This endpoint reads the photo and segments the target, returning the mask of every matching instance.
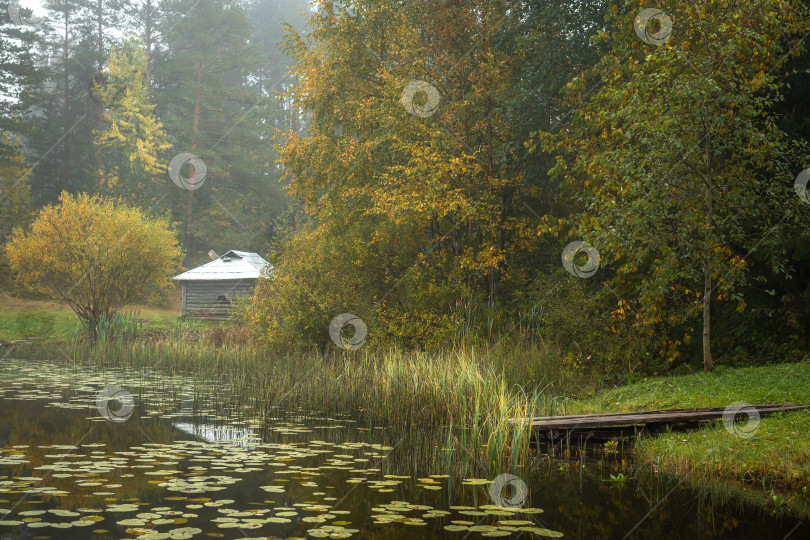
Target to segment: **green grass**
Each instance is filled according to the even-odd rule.
[[[570,410],[584,413],[632,411],[665,408],[724,407],[736,401],[742,401],[755,405],[771,403],[785,403],[810,404],[810,362],[801,362],[732,369],[721,366],[711,374],[700,372],[690,375],[649,378],[640,382],[605,391],[589,399],[572,404]]]
[[[0,342],[22,340],[65,341],[79,336],[81,332],[81,322],[68,306],[47,301],[27,300],[3,297],[3,307],[0,311]],[[136,320],[142,330],[157,334],[164,333],[179,320],[179,313],[170,309],[162,309],[146,306],[131,306],[120,311],[129,320]]]
[[[635,453],[640,460],[653,464],[660,470],[678,475],[695,475],[704,480],[719,478],[742,481],[771,489],[800,490],[810,484],[810,411],[801,411],[770,416],[761,419],[758,426],[750,423],[751,437],[740,436],[720,422],[693,432],[664,434],[657,437],[640,439],[636,444]]]
[[[653,437],[643,437],[637,440],[633,451],[637,461],[659,471],[678,476],[698,485],[721,485],[758,490],[771,504],[792,506],[800,500],[806,506],[806,494],[810,489],[810,410],[766,416],[750,424],[744,421],[735,428],[719,422],[711,423],[696,431],[667,433]],[[571,405],[570,410],[585,412],[631,411],[664,408],[725,407],[737,401],[753,405],[773,403],[790,403],[810,405],[810,362],[804,362],[734,369],[719,368],[714,374],[698,373],[686,376],[653,378],[604,392],[594,397]]]
[[[80,330],[80,324],[78,319],[72,311],[57,309],[33,309],[29,307],[21,307],[1,310],[0,313],[0,341],[8,341],[30,339],[59,340],[67,339],[75,335]]]

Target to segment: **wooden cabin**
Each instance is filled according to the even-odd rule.
[[[173,279],[182,284],[182,316],[186,318],[216,320],[226,320],[230,317],[232,301],[241,296],[252,296],[257,282],[265,268],[273,269],[268,262],[256,253],[232,250],[208,263],[178,275]]]

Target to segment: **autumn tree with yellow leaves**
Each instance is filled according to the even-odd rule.
[[[136,301],[149,300],[143,296],[150,288],[158,290],[171,287],[171,276],[178,267],[181,253],[175,233],[166,219],[149,217],[139,209],[86,194],[74,196],[63,192],[58,205],[49,205],[41,209],[28,232],[21,228],[16,228],[6,247],[6,253],[18,281],[22,285],[58,301],[67,303],[79,317],[91,337],[95,340],[100,322],[107,320],[120,308]]]
[[[119,196],[131,204],[150,205],[157,201],[160,186],[164,184],[167,167],[164,152],[170,147],[162,123],[155,113],[149,90],[150,82],[147,77],[147,55],[140,40],[131,36],[125,39],[122,48],[112,48],[106,67],[103,72],[103,83],[96,83],[95,91],[105,110],[105,127],[94,132],[94,143],[101,152],[102,166],[99,172],[100,191],[105,194]]]
[[[282,153],[292,193],[310,220],[284,248],[268,310],[286,294],[313,308],[284,310],[288,323],[292,313],[314,312],[297,329],[324,327],[337,312],[361,309],[363,318],[376,321],[378,332],[417,347],[439,343],[452,336],[458,305],[470,301],[495,304],[518,284],[512,263],[534,236],[529,212],[514,210],[525,184],[510,158],[510,130],[504,114],[504,98],[515,65],[507,53],[494,45],[497,35],[507,22],[507,3],[485,0],[461,3],[432,1],[396,5],[378,1],[353,2],[349,8],[325,0],[311,17],[312,32],[305,37],[289,31],[286,48],[295,59],[298,84],[291,96],[303,116],[308,115],[312,124],[304,133],[290,132]],[[290,276],[288,289],[278,290],[286,275]]]

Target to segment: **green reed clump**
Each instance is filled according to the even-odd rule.
[[[115,313],[107,317],[101,317],[96,328],[96,335],[97,345],[103,346],[111,342],[121,342],[128,343],[133,341],[140,335],[141,331],[142,323],[134,312],[129,312],[125,313]]]

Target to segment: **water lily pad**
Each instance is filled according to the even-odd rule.
[[[146,521],[141,519],[133,518],[129,518],[131,519],[126,519],[118,521],[117,524],[120,525],[130,527],[138,527],[146,525]]]
[[[543,528],[535,527],[520,527],[520,531],[530,532],[537,535],[546,537],[559,538],[564,536],[563,533]]]
[[[480,479],[471,478],[467,479],[464,479],[462,482],[463,485],[473,485],[471,486],[484,485],[491,484],[492,482],[491,480],[485,479]]]
[[[77,517],[81,515],[77,512],[60,509],[51,509],[47,511],[59,517]]]

